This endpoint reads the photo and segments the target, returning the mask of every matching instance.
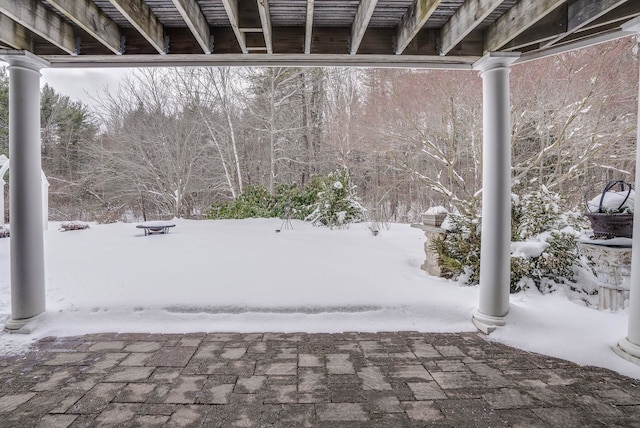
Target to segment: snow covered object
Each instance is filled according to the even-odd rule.
[[[445,207],[441,206],[436,206],[430,208],[421,215],[421,219],[424,224],[437,227],[440,227],[443,222],[446,218],[449,213]]]
[[[539,190],[533,191],[521,196],[512,195],[511,215],[512,219],[510,292],[515,293],[534,287],[544,293],[551,292],[561,288],[578,294],[580,299],[593,292],[585,289],[576,281],[585,270],[577,246],[577,237],[581,236],[583,230],[581,213],[574,211],[565,211],[561,208],[563,202],[558,194],[548,190],[544,185]],[[447,233],[441,238],[434,241],[434,248],[439,258],[438,262],[444,277],[452,278],[464,284],[477,285],[479,281],[481,234],[481,220],[480,212],[471,215],[451,214],[447,217]]]
[[[356,187],[350,184],[349,173],[345,170],[334,171],[321,181],[316,203],[312,205],[313,211],[305,220],[310,222],[315,226],[327,226],[331,228],[337,227],[340,228],[345,227],[350,223],[363,221],[364,219],[366,210],[362,205],[356,193]]]
[[[612,180],[605,187],[601,194],[586,202],[587,213],[585,215],[590,220],[593,231],[593,238],[608,239],[616,237],[622,237],[631,238],[633,230],[633,212],[635,193],[632,185],[621,180]],[[619,185],[620,191],[614,190]]]

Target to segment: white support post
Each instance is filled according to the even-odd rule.
[[[6,183],[4,180],[5,175],[9,165],[9,161],[7,157],[2,153],[0,156],[0,226],[5,226],[5,215],[4,211],[5,199],[5,187]]]
[[[5,203],[4,190],[6,183],[2,177],[0,175],[0,226],[4,226],[5,222],[5,218],[4,207]]]
[[[10,214],[11,234],[10,241],[11,285],[11,317],[4,326],[7,330],[17,332],[29,332],[26,324],[34,317],[44,312],[46,307],[45,299],[44,249],[42,207],[40,114],[40,69],[47,66],[47,62],[28,52],[22,51],[1,51],[0,57],[9,64],[9,113],[10,187]]]
[[[632,246],[635,251],[632,251],[630,285],[628,330],[627,337],[620,340],[617,347],[613,349],[622,357],[640,364],[640,200],[636,198],[634,206],[634,220]],[[640,90],[639,88],[638,109],[638,124],[637,133],[636,156],[635,188],[640,190]],[[623,30],[638,32],[638,42],[640,48],[640,18],[636,18],[623,25]]]
[[[43,230],[46,231],[48,230],[48,222],[49,202],[48,191],[50,185],[43,171],[41,171],[41,181],[42,203],[42,210]]]
[[[511,143],[509,74],[511,64],[519,58],[519,53],[488,53],[474,64],[474,69],[479,70],[483,81],[483,150],[481,256],[480,265],[479,308],[473,315],[473,323],[481,331],[488,335],[497,327],[505,324],[504,318],[509,310],[510,271],[511,217]]]

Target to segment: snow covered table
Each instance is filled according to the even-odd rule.
[[[175,224],[167,222],[157,221],[149,221],[151,222],[146,222],[142,224],[137,225],[136,228],[144,229],[145,236],[155,233],[163,234],[168,233],[170,228],[175,227]]]
[[[579,251],[584,255],[593,260],[595,264],[594,269],[598,283],[599,309],[609,309],[614,311],[622,307],[629,296],[631,261],[632,250],[630,238],[598,239],[597,240],[583,239],[578,242]]]

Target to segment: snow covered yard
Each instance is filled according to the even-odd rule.
[[[262,331],[317,332],[416,330],[426,332],[449,332],[472,331],[471,314],[477,306],[478,288],[460,286],[449,281],[429,276],[419,268],[424,258],[422,232],[407,225],[395,224],[374,238],[365,224],[355,224],[346,230],[332,230],[294,221],[292,229],[276,233],[283,221],[276,219],[206,221],[176,220],[169,234],[147,236],[133,224],[92,225],[88,230],[60,232],[54,222],[45,234],[48,309],[31,336],[0,334],[0,350],[7,352],[23,349],[35,339],[47,336],[66,336],[100,332],[135,332],[170,333],[225,331],[248,332]],[[543,296],[534,290],[512,296],[508,325],[495,331],[490,338],[524,349],[587,364],[606,367],[640,379],[640,368],[618,357],[610,348],[626,335],[627,311],[613,313],[587,308],[571,301],[561,292]],[[0,239],[0,314],[10,314],[9,259],[9,239]]]

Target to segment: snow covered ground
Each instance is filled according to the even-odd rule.
[[[133,224],[92,225],[88,230],[60,232],[55,222],[45,234],[47,310],[30,336],[0,334],[0,352],[13,352],[24,349],[36,339],[47,336],[66,336],[100,332],[135,332],[168,333],[224,331],[324,332],[416,330],[426,332],[475,331],[470,319],[478,300],[478,290],[427,275],[420,267],[424,258],[422,231],[406,225],[395,224],[374,237],[365,224],[356,224],[345,230],[332,230],[294,221],[292,230],[274,231],[282,226],[282,221],[273,218],[228,221],[198,221],[178,220],[169,234],[147,236]],[[495,331],[489,338],[520,348],[591,365],[606,367],[640,379],[640,368],[618,357],[611,349],[627,332],[627,313],[623,310],[616,313],[588,308],[571,301],[561,292],[542,296],[536,290],[512,296],[508,325]],[[10,314],[9,239],[0,239],[0,316]]]

